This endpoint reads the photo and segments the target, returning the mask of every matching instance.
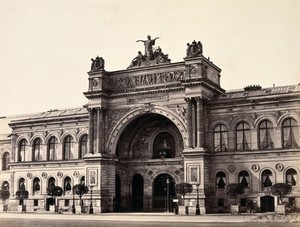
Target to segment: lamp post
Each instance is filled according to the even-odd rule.
[[[200,215],[199,200],[199,183],[196,184],[197,198],[196,211],[196,215]]]
[[[73,200],[72,209],[72,213],[75,214],[76,213],[75,206],[75,200],[74,195],[75,193],[74,186],[73,186],[72,190],[73,194],[72,192],[73,196]]]
[[[92,214],[93,214],[93,211],[92,198],[93,186],[90,186],[91,195],[90,208],[89,213]]]
[[[166,184],[167,182],[167,212],[171,211],[169,209],[170,202],[169,201],[169,187],[170,181],[167,177]]]

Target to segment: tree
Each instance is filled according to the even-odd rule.
[[[63,192],[63,189],[59,186],[51,186],[47,188],[47,194],[53,198],[59,197],[62,196]],[[56,205],[55,200],[54,201],[54,205]]]
[[[83,195],[88,193],[89,189],[88,188],[85,184],[78,184],[74,186],[73,189],[73,194],[74,192],[79,196],[80,200],[80,205],[83,206],[83,202],[82,197]]]
[[[243,188],[242,184],[236,183],[231,183],[227,185],[226,184],[224,191],[227,196],[233,198],[235,198],[235,206],[237,203],[236,199],[239,194],[243,194],[244,192],[244,186]]]
[[[287,195],[291,193],[292,191],[292,186],[290,184],[282,183],[277,183],[273,185],[272,184],[271,190],[272,194],[277,195],[279,198],[280,204],[282,204],[283,200],[286,196]]]
[[[191,184],[184,182],[178,184],[176,184],[175,187],[176,194],[181,194],[183,198],[184,200],[184,198],[187,193],[191,193],[193,190],[193,186]]]
[[[28,195],[29,195],[28,191],[24,188],[19,189],[16,193],[16,198],[19,199],[19,205],[23,205],[23,203],[24,199],[28,199]]]
[[[5,190],[1,190],[0,193],[1,198],[3,201],[4,204],[5,202],[10,196],[10,192],[9,191],[4,189]]]

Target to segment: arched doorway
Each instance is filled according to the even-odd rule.
[[[266,195],[268,196],[263,196],[260,198],[261,208],[261,212],[274,212],[274,198],[275,197],[271,196]]]
[[[142,176],[138,174],[135,174],[132,181],[132,210],[135,211],[141,211],[143,210],[143,206],[144,188],[144,180]]]
[[[54,205],[55,200],[53,199],[55,198],[47,198],[46,201],[46,211],[49,211],[50,209],[50,205]]]
[[[153,211],[160,211],[158,212],[167,211],[172,211],[173,209],[173,199],[175,196],[175,182],[173,178],[168,174],[160,174],[154,179],[153,186]]]
[[[119,175],[117,174],[116,173],[115,186],[115,198],[114,209],[116,212],[121,211],[121,179]]]

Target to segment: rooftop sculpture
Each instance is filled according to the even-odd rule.
[[[159,46],[155,51],[153,47],[155,45],[155,41],[160,38],[158,37],[154,38],[156,39],[151,39],[151,37],[150,35],[147,36],[147,40],[137,40],[137,42],[142,42],[144,43],[145,51],[144,56],[141,51],[138,51],[138,55],[132,60],[130,66],[127,68],[136,67],[147,66],[165,63],[170,63],[170,59],[168,59],[168,55],[163,53],[161,48]]]
[[[92,61],[91,67],[91,71],[95,71],[104,70],[104,66],[105,62],[103,58],[98,56],[94,59],[92,57],[91,61]]]

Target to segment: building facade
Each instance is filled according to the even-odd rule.
[[[53,185],[61,186],[64,191],[62,196],[57,199],[59,207],[64,210],[70,210],[73,204],[79,205],[79,197],[72,192],[73,185],[84,183],[91,190],[83,197],[85,206],[92,204],[95,213],[105,212],[136,211],[160,212],[172,210],[176,204],[175,185],[182,182],[193,184],[193,191],[185,196],[185,204],[192,207],[199,204],[201,214],[220,212],[229,212],[232,199],[226,197],[224,190],[227,183],[242,183],[246,192],[238,197],[239,205],[246,210],[250,200],[254,210],[263,212],[276,210],[278,198],[270,193],[271,186],[276,183],[287,183],[292,185],[294,191],[285,199],[295,207],[300,207],[299,169],[300,165],[300,85],[265,88],[255,85],[236,91],[225,91],[220,84],[220,69],[202,54],[202,43],[194,41],[189,45],[183,62],[172,63],[166,54],[159,48],[154,51],[153,47],[155,40],[150,37],[144,41],[145,54],[140,53],[132,61],[128,69],[109,72],[105,70],[103,58],[92,59],[91,69],[88,73],[88,90],[84,94],[88,101],[82,108],[49,111],[25,116],[10,121],[9,125],[12,130],[10,136],[1,136],[1,168],[0,183],[2,188],[9,189],[11,197],[8,201],[8,210],[15,210],[18,202],[15,198],[16,191],[23,185],[29,193],[29,198],[25,201],[28,211],[49,210],[49,206],[53,204],[53,198],[47,195],[47,188]]]

